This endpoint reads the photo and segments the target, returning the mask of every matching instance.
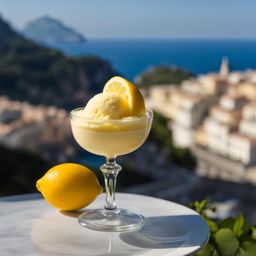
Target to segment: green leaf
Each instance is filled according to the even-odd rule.
[[[234,225],[233,230],[233,234],[234,232],[235,236],[239,238],[243,233],[243,227],[245,223],[245,220],[243,215],[241,214],[239,214],[236,219]]]
[[[252,230],[250,225],[245,221],[244,225],[243,226],[243,232],[241,238],[246,238],[248,236],[252,237]]]
[[[239,249],[236,256],[247,256],[246,253],[243,248],[239,247]]]
[[[243,250],[243,254],[240,255],[243,256],[255,256],[256,254],[256,242],[253,240],[249,240],[251,241],[247,241],[243,242],[242,246],[241,246]]]
[[[208,207],[208,200],[206,199],[200,202],[198,201],[196,201],[191,204],[191,208],[193,209],[201,215],[205,215],[204,214],[205,209]]]
[[[252,233],[251,235],[252,239],[256,240],[256,227],[251,227]]]
[[[205,210],[208,205],[208,200],[206,199],[202,201],[199,203],[199,210],[202,212]]]
[[[206,246],[197,253],[197,256],[220,256],[218,252],[216,250],[212,244],[208,243]]]
[[[218,230],[218,226],[215,222],[210,219],[206,218],[205,220],[207,223],[211,232],[212,233],[216,233]]]
[[[237,251],[238,251],[239,245],[239,243],[233,232],[230,229],[226,228],[222,228],[224,229],[220,229],[214,236],[217,246],[218,251],[221,256],[235,256]]]
[[[231,217],[230,217],[228,218],[227,218],[223,220],[219,223],[219,227],[222,228],[228,228],[232,230],[235,223],[235,219]]]

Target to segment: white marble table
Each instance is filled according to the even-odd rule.
[[[208,241],[208,228],[206,223],[193,211],[183,206],[163,200],[149,197],[131,194],[117,194],[117,202],[119,207],[125,208],[142,213],[147,219],[144,227],[140,230],[127,233],[106,233],[89,230],[81,226],[77,222],[77,215],[80,213],[62,213],[48,205],[37,193],[28,195],[0,198],[0,255],[8,256],[39,255],[56,256],[60,255],[85,256],[102,256],[106,255],[119,256],[174,256],[189,255],[194,251],[198,250]],[[97,199],[89,208],[101,208],[104,203],[104,193],[97,198]]]

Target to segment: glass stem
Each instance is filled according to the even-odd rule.
[[[116,157],[106,157],[106,163],[101,166],[100,169],[102,172],[103,173],[105,182],[106,198],[105,210],[115,210],[116,208],[115,197],[116,181],[119,171],[121,171],[122,167],[116,163]]]

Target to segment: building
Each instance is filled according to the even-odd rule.
[[[256,138],[252,138],[242,134],[238,132],[234,133],[231,133],[229,137],[228,150],[229,157],[234,160],[242,162],[245,165],[252,165],[256,164]]]
[[[178,91],[176,87],[172,85],[158,85],[151,88],[150,88],[149,92],[149,96],[146,101],[147,105],[148,106],[149,106],[168,118],[172,118],[172,116],[175,110],[175,107],[178,103],[176,101],[180,102],[179,101],[179,94],[176,92]]]
[[[69,122],[69,115],[65,110],[54,107],[38,106],[33,106],[25,102],[14,101],[4,97],[0,97],[0,143],[9,148],[24,149],[39,154],[48,160],[57,160],[55,161],[68,160],[74,153],[72,139]]]
[[[230,72],[229,71],[229,62],[227,57],[223,57],[220,68],[220,72],[219,73],[221,77],[226,78],[227,78]]]
[[[176,147],[190,147],[193,151],[198,161],[198,167],[197,172],[199,175],[226,180],[241,182],[256,182],[256,149],[256,71],[250,70],[243,72],[230,72],[227,58],[223,58],[221,64],[219,73],[213,73],[202,75],[197,77],[183,82],[178,86],[171,85],[163,87],[156,86],[151,89],[152,95],[151,99],[154,103],[155,109],[170,119],[173,139],[173,141]]]
[[[192,146],[193,142],[193,135],[195,130],[201,123],[206,114],[209,107],[215,103],[216,99],[214,96],[208,95],[194,94],[190,95],[185,93],[181,97],[180,104],[176,108],[176,110],[173,115],[172,122],[173,139],[176,146],[181,147],[188,147]]]

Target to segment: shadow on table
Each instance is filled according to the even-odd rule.
[[[144,226],[141,229],[131,232],[120,233],[119,237],[125,243],[136,247],[148,249],[175,248],[182,247],[189,247],[194,246],[203,247],[207,243],[208,239],[208,235],[209,231],[208,226],[204,220],[198,215],[179,215],[175,216],[162,216],[150,217],[146,218]],[[76,218],[86,210],[80,210],[78,211],[60,211],[61,214],[71,217]]]
[[[61,214],[69,217],[78,218],[85,210],[68,211],[59,210],[59,211]]]
[[[197,246],[201,247],[208,242],[208,227],[206,223],[200,216],[196,215],[185,215],[183,216],[166,216],[150,217],[146,219],[145,224],[141,229],[136,231],[125,233],[120,233],[120,239],[124,242],[133,246],[152,249],[170,248]]]

